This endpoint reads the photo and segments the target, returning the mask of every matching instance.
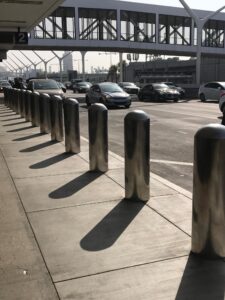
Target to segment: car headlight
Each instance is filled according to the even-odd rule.
[[[111,99],[111,96],[109,95],[105,95],[103,96],[105,100],[107,100]]]

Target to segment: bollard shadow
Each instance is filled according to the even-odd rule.
[[[19,128],[7,131],[8,132],[18,132],[26,130],[33,128],[33,126],[26,126],[28,127]]]
[[[103,174],[104,173],[98,172],[92,172],[88,171],[62,186],[49,194],[49,197],[53,199],[57,199],[69,197],[77,192],[95,180]]]
[[[38,169],[45,168],[64,160],[74,155],[77,155],[73,153],[62,153],[60,154],[55,156],[47,159],[43,161],[37,163],[30,166],[30,169]]]
[[[47,141],[45,142],[40,144],[27,148],[20,150],[20,152],[31,152],[35,151],[40,150],[46,147],[57,144],[58,143],[60,142],[56,141]]]
[[[0,116],[3,117],[13,116],[17,114],[13,112],[9,114],[8,115],[8,111],[7,114],[3,113],[0,113]]]
[[[15,120],[22,119],[22,117],[15,117],[17,118],[13,118],[2,120],[0,121],[2,122],[12,121]]]
[[[2,125],[5,127],[17,125],[23,124],[28,122],[26,121],[20,121],[22,122],[18,122],[9,124]]]
[[[39,137],[45,135],[45,133],[37,133],[27,136],[14,139],[11,141],[22,141],[30,139],[37,137]]]
[[[118,203],[98,224],[80,241],[80,245],[84,250],[91,251],[100,251],[105,249],[111,247],[134,219],[145,205],[142,201],[133,201],[124,199]]]
[[[225,284],[225,264],[223,260],[208,260],[200,257],[200,256],[190,253],[181,281],[175,300],[185,300],[183,299],[192,300],[224,300]]]

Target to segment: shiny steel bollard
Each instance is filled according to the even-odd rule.
[[[18,115],[19,113],[22,117],[22,112],[23,98],[23,92],[20,88],[18,91]]]
[[[31,107],[30,109],[31,103],[31,96],[32,92],[29,90],[26,91],[25,104],[25,120],[27,121],[31,121]]]
[[[31,120],[32,126],[38,126],[40,125],[40,121],[39,104],[39,95],[41,95],[37,92],[33,92],[30,97],[31,99],[31,104],[30,108],[31,114]]]
[[[79,105],[78,101],[72,98],[68,98],[64,100],[63,99],[64,107],[64,117],[65,137],[65,148],[66,152],[77,153],[81,152],[80,151],[80,136],[79,115]]]
[[[21,104],[21,117],[23,117],[24,119],[25,115],[25,110],[26,96],[26,90],[22,90],[22,94],[21,101],[22,99]]]
[[[14,103],[14,109],[17,114],[19,114],[19,89],[14,89],[14,98],[15,96]]]
[[[225,257],[225,175],[225,128],[223,125],[215,124],[210,124],[198,130],[195,136],[194,143],[194,163],[193,186],[193,201],[192,224],[192,252],[208,258]]]
[[[140,110],[136,110],[127,114],[124,120],[125,151],[125,199],[138,200],[145,201],[145,202],[149,200],[149,179],[150,165],[149,161],[150,157],[150,119],[148,115],[144,112]]]
[[[51,107],[51,140],[59,141],[63,141],[64,134],[63,133],[63,101],[61,97],[56,95],[54,96],[52,96]]]
[[[108,172],[108,111],[106,107],[102,104],[94,104],[89,107],[88,111],[89,133],[89,152],[90,170],[93,171]]]
[[[43,133],[50,133],[51,131],[51,106],[50,108],[51,102],[51,98],[48,94],[42,93],[39,98],[40,119],[40,132]]]
[[[3,88],[4,98],[4,105],[7,106],[8,106],[8,94],[9,96],[8,88]]]

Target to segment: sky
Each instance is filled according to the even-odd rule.
[[[101,52],[99,55],[99,52],[87,52],[85,59],[85,68],[86,72],[90,72],[92,67],[95,68],[99,67],[102,68],[109,68],[110,64],[117,64],[119,61],[119,55],[116,53],[107,53]],[[225,5],[224,0],[217,0],[211,1],[207,0],[185,0],[191,9],[202,9],[206,10],[215,11]],[[143,3],[170,6],[179,7],[183,7],[179,0],[132,0],[128,1],[124,0],[122,1],[130,2]],[[80,52],[75,51],[73,54],[73,60],[74,69],[82,71],[81,60],[81,56]],[[12,59],[16,61],[18,65],[22,65],[12,56],[14,55],[23,60],[27,65],[31,64],[17,51],[9,51],[8,53],[11,58],[11,65],[15,66],[12,61]],[[54,71],[58,71],[58,59],[54,59],[47,65]],[[50,51],[37,51],[43,58],[50,59],[53,55]],[[30,51],[24,51],[25,54],[29,56],[32,61],[36,62],[41,61]],[[139,61],[145,61],[145,55],[139,55]],[[63,53],[61,50],[56,53],[61,57]],[[37,66],[43,69],[45,65],[41,64]],[[125,53],[122,59],[126,59],[127,55]]]

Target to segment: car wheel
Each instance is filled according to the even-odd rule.
[[[177,99],[174,99],[174,102],[178,102],[179,98],[175,98]]]
[[[200,94],[200,99],[203,103],[204,101],[205,103],[206,99],[204,94]]]

